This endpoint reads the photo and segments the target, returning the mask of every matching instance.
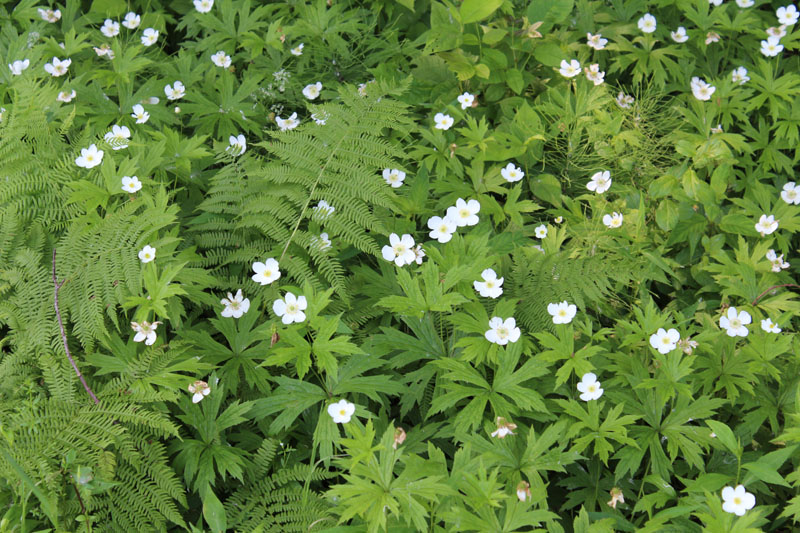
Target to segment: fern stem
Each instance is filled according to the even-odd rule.
[[[56,271],[56,250],[54,247],[52,262],[52,278],[54,285],[54,305],[62,339],[67,357],[83,386],[95,404],[100,403],[77,366],[69,350],[67,338],[60,311],[58,297],[59,291],[66,281],[58,282]]]
[[[297,231],[305,213],[311,201],[313,194],[321,179],[328,165],[331,161],[344,139],[349,134],[345,133],[339,140],[336,145],[332,150],[325,163],[321,168],[319,173],[309,193],[305,204],[302,209],[292,232],[287,241],[278,261],[280,263],[285,255],[291,242]]]
[[[753,301],[751,305],[755,306],[761,298],[763,298],[766,294],[775,289],[785,287],[789,287],[800,288],[800,285],[792,284],[783,284],[777,285],[771,287],[764,291]]]

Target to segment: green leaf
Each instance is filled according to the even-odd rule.
[[[479,21],[485,19],[497,10],[502,4],[504,0],[465,0],[461,5],[460,12],[463,24],[467,24]]]
[[[58,513],[57,505],[48,497],[28,475],[24,470],[5,449],[0,449],[4,459],[17,474],[24,485],[36,496],[40,503],[42,510],[56,528],[59,528]]]
[[[227,520],[225,510],[221,502],[211,490],[207,490],[203,500],[203,515],[211,530],[215,533],[224,533],[227,529]]]
[[[519,70],[515,68],[511,68],[506,71],[506,81],[508,85],[516,94],[520,94],[524,88],[524,83],[522,74]]]

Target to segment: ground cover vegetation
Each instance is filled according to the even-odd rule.
[[[0,0],[0,532],[516,532],[789,532],[800,522],[800,347],[796,275],[800,213],[800,69],[798,11],[788,0],[292,0],[278,3],[249,0],[71,0],[55,3]]]

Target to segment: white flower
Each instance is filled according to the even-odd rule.
[[[400,170],[396,169],[391,169],[387,168],[383,170],[383,178],[387,184],[391,185],[393,188],[397,188],[401,186],[406,176],[406,173]]]
[[[331,206],[328,202],[324,200],[320,200],[318,204],[312,209],[316,218],[325,219],[332,215],[335,211],[335,207]]]
[[[214,0],[194,0],[194,6],[197,11],[201,13],[208,13],[212,8],[214,4]]]
[[[48,9],[38,8],[38,12],[41,18],[45,21],[50,23],[54,23],[61,19],[61,10],[54,10]]]
[[[686,32],[685,27],[679,26],[676,31],[671,31],[671,37],[675,42],[680,43],[686,42],[689,38]]]
[[[295,111],[292,115],[285,119],[283,119],[279,116],[276,115],[275,120],[281,131],[291,130],[297,127],[300,123],[297,118],[297,114]]]
[[[293,322],[299,323],[303,322],[306,318],[304,311],[307,307],[307,301],[305,296],[296,297],[292,292],[286,292],[284,299],[276,299],[273,304],[273,310],[277,316],[282,318],[283,324],[290,324]]]
[[[355,411],[355,405],[342,398],[340,401],[329,405],[327,409],[328,413],[336,424],[343,423],[348,423]]]
[[[415,261],[417,265],[421,265],[425,256],[426,256],[424,249],[423,250],[422,245],[418,244],[413,250],[415,255]]]
[[[140,181],[137,176],[123,176],[121,180],[122,186],[123,191],[130,193],[134,193],[138,191],[143,187]]]
[[[770,215],[762,214],[759,220],[755,225],[755,229],[760,233],[762,237],[772,233],[778,228],[779,222],[774,219],[774,215]]]
[[[497,429],[491,433],[491,437],[501,438],[500,439],[504,438],[508,435],[514,435],[513,430],[517,429],[517,425],[513,423],[508,421],[503,417],[496,417],[496,425]]]
[[[95,144],[91,144],[88,148],[81,149],[81,154],[75,161],[76,165],[83,168],[92,168],[100,164],[101,164],[104,152],[102,150],[98,150]]]
[[[111,146],[113,150],[117,150],[127,148],[128,144],[127,140],[131,137],[131,131],[125,126],[113,125],[112,131],[105,133],[104,140]]]
[[[254,262],[252,268],[255,273],[252,277],[252,280],[263,285],[268,285],[280,278],[281,275],[278,262],[273,258],[269,258],[264,262]]]
[[[792,181],[785,184],[781,193],[781,198],[788,204],[792,205],[792,204],[796,205],[800,204],[800,185],[796,185],[796,183]]]
[[[454,232],[457,230],[457,224],[453,219],[447,216],[443,218],[438,216],[433,216],[428,220],[427,225],[430,230],[429,236],[441,243],[446,243],[450,241]]]
[[[322,82],[317,82],[313,84],[306,85],[302,91],[302,93],[307,99],[312,100],[316,99],[320,94],[322,87]]]
[[[581,71],[579,60],[573,59],[568,62],[565,60],[561,60],[559,72],[563,77],[571,78],[577,76]]]
[[[653,33],[656,29],[657,24],[655,18],[651,14],[647,13],[638,20],[637,24],[640,30],[645,33]]]
[[[304,44],[305,43],[300,43],[297,47],[290,49],[290,53],[295,56],[301,56],[303,52]]]
[[[560,224],[563,222],[563,216],[560,215],[556,217],[555,216],[554,221],[555,223]]]
[[[328,233],[322,233],[318,236],[313,236],[311,239],[311,244],[320,248],[318,249],[324,250],[331,247],[332,243],[329,237]]]
[[[156,255],[156,249],[148,245],[145,245],[142,250],[139,251],[138,256],[142,263],[147,263],[154,260]]]
[[[735,487],[726,486],[722,491],[722,495],[723,503],[722,507],[725,512],[736,514],[738,516],[743,516],[747,510],[752,509],[755,505],[755,498],[753,494],[747,492],[742,484]]]
[[[776,15],[780,24],[785,25],[791,25],[795,24],[800,16],[796,7],[793,3],[789,5],[784,7],[779,7],[776,11]]]
[[[690,339],[689,337],[685,339],[679,339],[678,345],[682,351],[688,355],[692,355],[693,349],[697,348],[698,344],[696,341]]]
[[[565,300],[561,302],[548,304],[547,309],[548,313],[552,316],[552,320],[554,324],[565,324],[570,323],[575,316],[577,311],[576,305],[570,304]]]
[[[777,56],[785,48],[779,42],[779,38],[775,37],[768,37],[768,40],[761,40],[761,47],[760,51],[764,56],[771,57]]]
[[[783,255],[778,256],[775,251],[775,250],[771,249],[766,252],[766,257],[772,264],[771,270],[776,273],[780,272],[784,269],[788,269],[791,265],[789,263],[783,260]]]
[[[750,314],[748,312],[744,311],[737,312],[736,307],[730,307],[725,315],[720,318],[720,327],[725,329],[728,336],[733,337],[737,336],[746,337],[749,332],[745,326],[751,323],[752,319]]]
[[[153,28],[148,28],[143,31],[141,38],[141,43],[146,47],[150,46],[156,43],[159,36],[159,32]]]
[[[480,296],[491,298],[497,298],[502,295],[503,291],[502,286],[505,278],[498,278],[496,273],[493,269],[489,268],[484,270],[481,274],[483,281],[474,281],[473,284],[475,290],[479,292]]]
[[[139,124],[145,123],[150,119],[150,114],[144,110],[143,106],[139,104],[135,104],[132,108],[133,114],[132,112],[131,117],[136,119],[136,123]]]
[[[772,322],[770,318],[765,319],[761,320],[761,327],[763,331],[773,333],[779,333],[783,330],[776,324]]]
[[[599,64],[593,64],[588,67],[583,69],[588,80],[593,82],[595,86],[600,85],[604,82],[604,78],[605,72],[599,70]]]
[[[141,324],[135,322],[131,322],[131,327],[137,333],[134,337],[134,342],[140,342],[144,341],[147,346],[152,345],[156,341],[157,335],[155,331],[161,322],[157,321],[151,324],[144,320]]]
[[[707,45],[717,42],[719,42],[720,38],[719,34],[715,32],[711,31],[709,31],[706,36],[705,43]]]
[[[310,117],[314,120],[317,125],[326,125],[326,122],[329,117],[329,115],[325,112],[324,111],[317,113],[312,113]]]
[[[620,91],[616,99],[617,105],[622,108],[629,108],[633,104],[635,100],[633,96],[627,95]]]
[[[458,227],[473,226],[479,222],[479,218],[477,214],[480,210],[480,204],[476,199],[471,199],[466,202],[461,198],[457,198],[456,205],[448,208],[446,212],[446,216],[454,220]]]
[[[583,375],[581,382],[577,384],[578,391],[581,392],[580,399],[587,402],[599,399],[602,395],[604,391],[601,387],[601,384],[594,373],[590,372]]]
[[[754,0],[736,0],[737,5],[741,8],[748,8],[754,5]]]
[[[240,134],[237,136],[230,135],[229,140],[230,145],[227,150],[231,152],[234,156],[242,155],[246,150],[247,145],[245,138],[243,134]]]
[[[454,124],[454,120],[451,116],[441,113],[437,113],[434,117],[435,127],[436,129],[447,130]]]
[[[518,498],[520,502],[524,502],[531,499],[531,495],[530,486],[528,482],[524,481],[520,481],[517,487],[516,492]]]
[[[709,0],[709,3],[714,5],[715,6],[720,6],[723,2],[723,0]]]
[[[206,396],[210,395],[210,387],[206,382],[201,380],[197,380],[188,386],[188,391],[193,394],[192,399],[192,403],[198,403]]]
[[[114,59],[115,55],[112,49],[107,43],[103,43],[100,47],[93,47],[93,49],[99,57],[107,56],[107,59],[111,60]]]
[[[485,332],[485,337],[489,342],[501,345],[507,345],[509,342],[514,343],[520,338],[521,333],[520,329],[516,326],[515,319],[511,317],[504,320],[499,317],[492,317],[489,323],[489,330]]]
[[[22,60],[17,60],[8,65],[12,75],[18,76],[22,74],[22,72],[28,68],[30,63],[28,59]]]
[[[170,101],[179,99],[185,96],[185,86],[179,81],[175,81],[174,86],[166,85],[164,90],[168,100]]]
[[[600,50],[604,49],[608,41],[607,39],[602,38],[601,34],[592,35],[591,33],[587,33],[587,45],[591,47],[596,50]]]
[[[141,16],[133,12],[128,12],[125,16],[122,25],[129,29],[133,30],[139,26],[141,21]]]
[[[693,77],[690,84],[691,89],[693,94],[698,100],[705,101],[709,100],[715,91],[715,87],[710,85],[703,80],[698,77]]]
[[[740,85],[745,83],[751,79],[747,76],[748,72],[746,68],[741,66],[732,71],[732,82]]]
[[[513,163],[508,163],[506,167],[501,170],[501,175],[506,181],[510,182],[514,182],[519,181],[524,177],[524,173],[521,168],[517,168]]]
[[[394,262],[399,267],[410,264],[416,260],[416,255],[414,249],[415,244],[414,240],[410,234],[403,234],[401,237],[394,233],[389,236],[389,244],[382,247],[382,255],[385,260]]]
[[[719,124],[715,127],[711,127],[710,129],[711,133],[722,133],[723,131],[721,124]]]
[[[76,96],[76,92],[74,89],[70,92],[64,91],[60,91],[57,97],[57,101],[68,103],[72,101]]]
[[[548,232],[548,228],[543,224],[538,226],[534,229],[535,236],[540,239],[543,239],[547,237]]]
[[[609,228],[617,228],[621,226],[623,222],[623,215],[620,213],[614,212],[610,215],[607,214],[603,216],[602,220],[603,224]]]
[[[59,77],[67,73],[68,68],[71,64],[71,59],[60,60],[56,57],[53,56],[52,63],[46,63],[44,66],[44,70],[52,76],[55,77]]]
[[[226,68],[230,67],[231,63],[231,57],[227,55],[224,51],[219,51],[214,54],[211,57],[212,62],[218,67],[222,68]]]
[[[775,37],[779,39],[783,38],[787,33],[786,29],[786,25],[780,25],[777,27],[770,27],[765,30],[768,37]]]
[[[612,181],[610,175],[610,171],[599,171],[592,175],[588,184],[587,182],[587,189],[596,193],[601,194],[605,192],[610,188]]]
[[[667,331],[663,328],[659,328],[657,332],[650,336],[650,345],[662,354],[667,354],[676,348],[680,338],[680,334],[676,329],[672,328]]]
[[[228,317],[239,318],[249,310],[250,304],[249,299],[243,297],[242,290],[238,289],[234,297],[229,291],[227,294],[227,298],[222,299],[221,302],[225,307],[220,315],[223,317]]]
[[[456,98],[461,105],[462,110],[466,109],[472,106],[474,102],[474,95],[467,92],[463,93]]]
[[[107,37],[111,38],[117,36],[120,31],[120,24],[117,22],[110,19],[106,19],[100,31]]]

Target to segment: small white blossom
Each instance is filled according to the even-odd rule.
[[[451,217],[445,217],[433,216],[428,220],[427,225],[430,230],[429,236],[441,243],[446,243],[450,241],[457,228],[456,222]]]
[[[725,329],[728,336],[733,337],[739,336],[742,337],[746,337],[749,332],[745,326],[751,323],[752,319],[751,315],[746,311],[737,312],[736,307],[730,307],[725,315],[720,318],[720,327]]]
[[[590,372],[583,375],[581,382],[577,384],[578,391],[581,392],[580,399],[587,402],[596,400],[600,398],[605,390],[601,388],[601,383],[597,381],[597,377],[594,373]]]
[[[60,60],[56,57],[53,57],[52,62],[44,64],[44,70],[52,76],[55,77],[59,77],[67,73],[68,69],[71,64],[71,59]]]
[[[603,38],[601,34],[592,35],[591,33],[587,33],[587,45],[596,50],[600,50],[604,49],[608,41],[607,39]]]
[[[634,97],[629,95],[624,94],[624,93],[620,91],[616,99],[617,105],[621,108],[625,109],[630,107],[635,101]]]
[[[70,92],[64,91],[60,91],[57,97],[57,101],[68,103],[72,101],[76,96],[76,92],[74,89]]]
[[[300,43],[297,47],[290,49],[290,53],[295,56],[301,56],[303,52],[304,44],[305,43]]]
[[[220,50],[211,56],[212,63],[218,67],[223,68],[229,68],[232,62],[231,57],[224,52]]]
[[[567,78],[572,78],[578,75],[581,71],[581,67],[579,61],[575,59],[573,59],[568,62],[565,60],[561,60],[560,66],[559,73],[563,76]]]
[[[657,332],[650,336],[650,345],[662,354],[667,354],[675,349],[680,339],[680,334],[676,329],[672,328],[667,331],[663,328],[659,328]]]
[[[232,154],[236,156],[242,155],[246,150],[247,144],[245,138],[243,134],[236,136],[231,135],[229,138],[229,146],[227,150]]]
[[[131,327],[137,333],[134,337],[134,342],[140,342],[144,341],[146,345],[150,346],[154,344],[157,338],[157,335],[155,331],[161,322],[157,321],[149,324],[146,320],[141,323],[131,322]]]
[[[747,8],[751,7],[755,4],[754,0],[736,0],[737,5],[741,8]]]
[[[93,47],[93,49],[98,56],[101,57],[106,56],[110,60],[114,59],[115,55],[112,49],[107,43],[103,43],[100,47]]]
[[[153,28],[148,28],[143,31],[141,38],[141,42],[143,46],[148,47],[156,43],[159,36],[159,32]]]
[[[269,258],[264,262],[254,262],[252,268],[255,273],[252,277],[252,280],[262,285],[268,285],[280,278],[281,275],[278,262],[273,258]]]
[[[709,31],[706,36],[705,43],[707,45],[721,41],[720,40],[720,36],[717,32]]]
[[[748,72],[746,68],[741,66],[732,71],[732,82],[736,84],[743,84],[750,80],[748,76]]]
[[[302,93],[307,99],[312,100],[316,99],[320,94],[322,87],[322,82],[315,82],[317,83],[307,85],[303,88]]]
[[[342,424],[350,422],[351,418],[355,411],[355,405],[342,398],[339,402],[330,404],[327,408],[328,413],[336,424]]]
[[[800,16],[796,7],[794,4],[787,5],[789,6],[780,7],[776,10],[776,14],[778,21],[781,25],[791,25],[795,24]]]
[[[76,165],[80,167],[89,169],[101,164],[104,153],[102,150],[98,150],[95,144],[91,144],[88,148],[81,149],[81,154],[75,161]]]
[[[139,251],[138,256],[142,263],[146,263],[150,262],[154,260],[156,255],[156,249],[148,245],[145,245],[142,250]]]
[[[312,246],[317,246],[320,250],[324,250],[330,248],[332,244],[332,242],[329,237],[328,233],[322,233],[318,236],[313,236],[310,241]]]
[[[735,489],[729,486],[723,487],[722,494],[723,503],[722,507],[725,512],[732,513],[738,516],[743,516],[746,512],[755,506],[755,498],[753,494],[746,492],[744,485],[737,485]]]
[[[227,297],[220,301],[225,307],[221,313],[221,317],[228,317],[239,318],[249,310],[250,304],[249,299],[243,297],[242,290],[238,289],[235,296],[228,292]]]
[[[717,134],[718,133],[722,133],[723,131],[721,124],[719,124],[715,127],[710,128],[711,133]]]
[[[474,95],[467,92],[465,92],[458,96],[457,99],[461,106],[462,110],[466,109],[472,106],[474,102]]]
[[[297,114],[295,111],[292,115],[285,119],[283,119],[279,116],[276,115],[275,120],[281,131],[286,131],[291,130],[297,127],[300,123],[297,118]]]
[[[61,17],[61,11],[57,9],[57,10],[38,8],[38,12],[41,18],[45,21],[51,23],[56,23]]]
[[[766,252],[766,257],[772,264],[771,271],[778,273],[785,269],[789,269],[790,264],[783,259],[783,255],[778,256],[775,250],[771,249]]]
[[[28,68],[30,63],[28,59],[22,60],[17,60],[8,65],[12,75],[18,76],[22,74],[22,72]]]
[[[489,323],[489,330],[485,332],[485,338],[490,342],[500,345],[504,345],[515,342],[520,339],[521,333],[520,328],[516,326],[515,318],[511,317],[504,320],[499,317],[492,317]]]
[[[132,112],[131,117],[136,119],[136,123],[139,124],[145,123],[150,119],[150,114],[144,110],[143,106],[139,104],[135,104],[132,108]]]
[[[723,0],[709,0],[709,3],[715,6],[720,6],[723,2]]]
[[[762,237],[770,234],[774,232],[779,226],[779,221],[774,220],[774,215],[770,215],[762,214],[759,220],[755,225],[755,229],[760,233]]]
[[[331,216],[335,211],[335,207],[331,206],[328,202],[324,200],[320,200],[317,205],[312,209],[315,217],[321,219],[325,219]]]
[[[120,24],[117,22],[107,18],[101,28],[101,32],[107,37],[112,38],[116,36],[120,33]]]
[[[761,321],[761,327],[763,331],[771,333],[779,333],[783,330],[776,324],[772,322],[770,318],[766,318]]]
[[[774,37],[778,39],[782,38],[787,35],[786,25],[780,25],[777,27],[770,27],[765,30],[768,37]]]
[[[552,316],[552,320],[554,324],[566,324],[571,322],[576,315],[577,311],[576,305],[569,304],[566,300],[561,302],[548,304],[547,309],[548,313]]]
[[[130,193],[134,193],[138,191],[143,187],[140,181],[137,176],[123,176],[121,180],[122,186],[123,191]]]
[[[703,80],[698,77],[693,77],[690,86],[693,94],[698,100],[705,101],[709,100],[715,91],[716,88],[707,83]]]
[[[192,402],[196,404],[200,402],[204,397],[210,395],[210,388],[206,381],[198,380],[188,386],[187,389],[192,395]]]
[[[542,239],[546,238],[548,233],[548,229],[543,223],[535,228],[534,229],[534,233],[537,238]]]
[[[599,70],[599,64],[593,64],[583,69],[588,80],[593,82],[596,86],[604,83],[604,78],[605,72]]]
[[[613,212],[611,215],[607,214],[603,216],[602,221],[605,226],[612,229],[617,228],[621,226],[623,222],[623,215],[617,212]]]
[[[329,117],[328,113],[324,111],[320,112],[311,114],[311,118],[314,120],[317,125],[326,125],[326,122]]]
[[[416,245],[413,251],[414,251],[415,257],[415,261],[417,265],[421,265],[426,254],[423,248],[422,249],[422,245],[418,244],[419,245]]]
[[[503,417],[496,417],[496,425],[497,429],[491,433],[491,437],[494,437],[502,439],[509,435],[514,435],[513,430],[517,429],[517,425],[507,420]]]
[[[394,233],[389,236],[389,244],[382,247],[382,255],[385,260],[394,262],[398,267],[402,267],[409,264],[416,261],[416,255],[414,249],[415,243],[413,237],[409,234],[403,234],[401,237]]]
[[[760,51],[764,56],[771,57],[777,56],[777,55],[784,50],[784,46],[779,43],[779,38],[775,37],[768,37],[768,40],[761,40],[761,47]]]
[[[501,176],[508,182],[516,182],[521,180],[525,175],[521,168],[516,167],[513,163],[508,163],[506,167],[501,170]]]
[[[122,25],[131,30],[136,29],[140,25],[141,19],[140,15],[133,12],[128,12],[125,16],[123,20]]]
[[[588,184],[587,185],[587,189],[598,194],[602,194],[608,190],[612,184],[612,180],[610,176],[610,171],[599,171],[592,175]]]
[[[437,113],[434,117],[435,128],[442,130],[447,130],[454,124],[454,120],[451,116],[441,113]]]
[[[458,227],[473,226],[479,222],[479,218],[477,214],[480,210],[480,204],[477,200],[473,199],[466,201],[461,198],[457,198],[456,205],[448,208],[446,212],[447,217],[448,217],[455,221]]]
[[[125,126],[114,125],[111,131],[105,134],[104,139],[111,147],[114,150],[120,150],[128,147],[128,140],[131,136],[130,130]]]
[[[794,181],[788,182],[783,186],[783,190],[781,192],[781,197],[787,204],[794,205],[800,205],[800,185],[797,185]]]
[[[406,173],[400,170],[396,169],[391,169],[387,168],[383,170],[383,178],[387,184],[394,188],[397,188],[401,186],[406,176]]]
[[[647,13],[638,20],[637,24],[640,30],[645,33],[653,33],[656,29],[657,24],[655,17],[648,13]]]
[[[496,273],[493,269],[489,268],[484,270],[481,274],[483,281],[474,281],[473,284],[474,288],[482,297],[497,298],[502,295],[503,291],[502,286],[505,278],[498,278]]]
[[[293,293],[287,292],[283,299],[278,299],[273,302],[273,310],[278,317],[281,317],[283,324],[300,323],[306,319],[306,315],[303,311],[307,309],[307,301],[305,296],[296,297]]]
[[[525,502],[531,500],[531,495],[530,486],[528,482],[524,481],[519,481],[521,482],[517,485],[516,494],[520,502]]]
[[[194,0],[194,6],[196,10],[200,13],[208,13],[212,8],[214,4],[214,0]]]
[[[686,42],[689,38],[686,31],[685,27],[680,26],[675,30],[670,33],[672,39],[677,43],[681,43]]]
[[[175,81],[173,85],[166,85],[164,90],[168,100],[173,101],[182,98],[185,94],[185,86],[179,81]]]

